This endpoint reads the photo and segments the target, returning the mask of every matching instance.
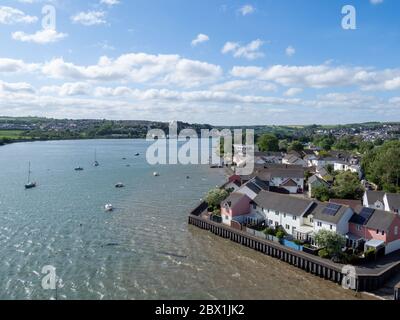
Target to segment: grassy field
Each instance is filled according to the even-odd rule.
[[[0,130],[0,139],[4,138],[14,140],[19,139],[22,135],[24,131],[20,130]]]

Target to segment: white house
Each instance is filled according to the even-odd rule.
[[[384,201],[385,192],[377,191],[367,191],[364,193],[363,200],[363,206],[379,210],[385,210],[385,206]]]
[[[349,221],[353,215],[353,210],[348,206],[329,203],[325,203],[274,193],[262,191],[252,202],[251,212],[263,214],[268,225],[273,227],[282,226],[287,233],[298,239],[308,240],[312,235],[320,230],[327,230],[338,233],[345,236],[349,231]]]

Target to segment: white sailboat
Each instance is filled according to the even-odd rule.
[[[36,187],[37,186],[36,182],[32,182],[30,181],[31,173],[31,163],[29,162],[28,174],[28,178],[27,183],[25,186],[25,189],[31,189]]]

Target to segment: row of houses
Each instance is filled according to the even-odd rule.
[[[356,207],[334,202],[326,203],[290,195],[269,192],[267,187],[259,178],[254,178],[236,189],[226,200],[221,203],[221,209],[222,223],[234,227],[243,223],[261,224],[271,227],[282,227],[287,234],[298,240],[312,241],[314,234],[323,229],[338,233],[347,238],[347,246],[357,248],[367,248],[371,247],[379,250],[384,248],[386,255],[400,249],[400,215],[393,212],[381,210],[360,205]]]
[[[342,151],[330,151],[328,155],[320,155],[320,150],[307,149],[300,152],[292,151],[285,154],[281,152],[259,152],[255,146],[251,150],[254,154],[254,160],[256,165],[262,165],[279,164],[300,166],[304,168],[308,168],[312,167],[321,169],[331,165],[334,171],[350,171],[358,174],[359,178],[361,179],[363,174],[360,163],[360,158],[352,155],[352,154]],[[234,145],[235,152],[234,161],[238,166],[244,165],[246,160],[246,155],[250,148],[242,145]]]

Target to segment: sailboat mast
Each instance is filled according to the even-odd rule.
[[[28,185],[30,182],[31,168],[31,164],[29,161],[28,174]]]

